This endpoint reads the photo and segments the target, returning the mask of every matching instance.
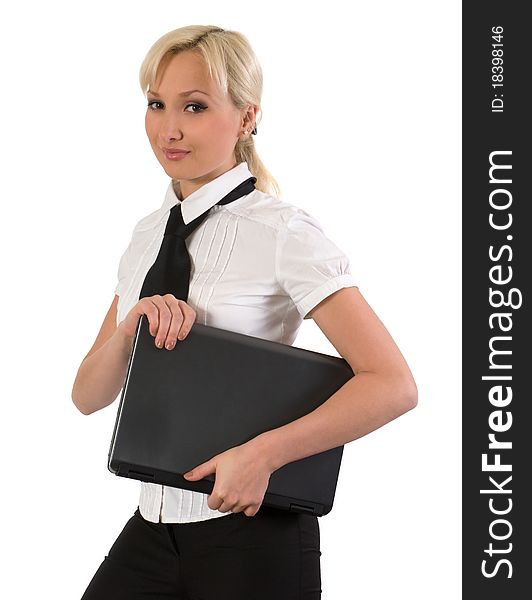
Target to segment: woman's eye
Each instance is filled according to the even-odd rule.
[[[191,106],[199,109],[200,110],[187,111],[195,113],[200,112],[206,109],[207,107],[201,104],[197,103],[188,103],[185,108],[187,109]],[[148,103],[148,108],[152,110],[159,110],[158,108],[153,105],[161,105],[163,104],[159,101],[154,100],[149,102]]]
[[[198,107],[200,110],[201,111],[205,109],[206,107],[200,104],[196,103],[190,103],[185,107],[187,108],[190,106]],[[198,111],[192,111],[195,112],[200,112]]]

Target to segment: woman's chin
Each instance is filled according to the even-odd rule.
[[[165,163],[162,162],[161,165],[168,176],[173,179],[178,180],[183,179],[186,175],[183,169],[179,168],[174,165],[168,165],[167,162]]]

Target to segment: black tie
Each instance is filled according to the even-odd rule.
[[[158,294],[163,295],[169,293],[187,302],[189,289],[191,267],[189,254],[184,240],[206,219],[209,209],[186,225],[183,220],[181,208],[182,202],[173,206],[170,212],[162,242],[157,258],[147,273],[138,299]],[[249,193],[255,189],[256,177],[250,177],[235,188],[215,204],[227,204]]]

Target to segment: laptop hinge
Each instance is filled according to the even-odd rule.
[[[290,503],[290,510],[293,511],[304,512],[314,514],[314,508],[312,507],[297,504],[293,503]]]
[[[134,475],[141,476],[139,477],[153,479],[155,474],[151,473],[145,473],[133,470],[130,469],[128,472],[128,476],[134,479]]]

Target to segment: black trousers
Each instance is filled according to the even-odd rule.
[[[138,508],[126,524],[96,572],[83,595],[81,600],[164,600],[317,600],[321,599],[320,552],[320,537],[318,517],[262,506],[252,518],[241,512],[197,522],[185,523],[153,523],[144,519]]]

